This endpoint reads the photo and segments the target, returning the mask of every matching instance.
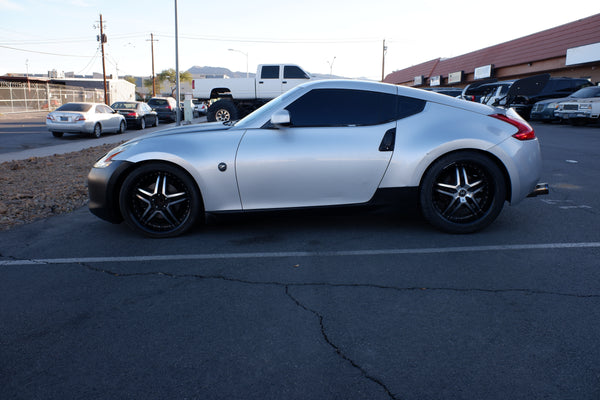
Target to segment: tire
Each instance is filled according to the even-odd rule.
[[[145,116],[144,118],[143,116],[140,120],[140,122],[138,126],[138,129],[142,130],[146,128]]]
[[[126,128],[126,123],[125,121],[121,121],[118,129],[117,134],[121,134],[125,132]]]
[[[102,128],[100,124],[98,122],[94,127],[94,129],[91,135],[95,138],[100,138],[102,133]]]
[[[178,236],[189,230],[196,223],[203,210],[200,193],[194,180],[186,173],[177,167],[166,163],[155,162],[143,165],[131,172],[124,181],[119,194],[119,207],[126,224],[136,231],[153,238],[162,238]]]
[[[488,226],[497,218],[503,207],[507,192],[505,178],[500,168],[489,158],[482,154],[468,151],[447,154],[432,164],[423,177],[419,192],[421,210],[426,220],[438,229],[450,233],[470,233],[478,231]]]
[[[155,118],[154,122],[153,127],[158,127],[159,123],[159,119],[158,116],[155,116]]]
[[[61,138],[63,136],[63,132],[53,132],[55,131],[51,132],[53,136],[57,138]]]
[[[238,119],[238,111],[234,103],[230,100],[219,100],[211,105],[208,110],[207,115],[207,121],[210,122],[216,122],[214,121],[224,122],[236,120]]]

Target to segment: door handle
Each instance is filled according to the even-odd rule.
[[[260,84],[261,84],[265,83],[262,81],[257,82]]]
[[[380,144],[379,149],[380,152],[385,152],[394,151],[395,141],[396,132],[396,128],[392,128],[387,131],[384,136]]]

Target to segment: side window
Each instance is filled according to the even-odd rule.
[[[284,79],[309,79],[309,76],[300,68],[296,66],[284,66]]]
[[[297,127],[338,126],[364,126],[382,124],[396,119],[397,111],[398,95],[367,91],[342,89],[316,89],[309,92],[291,104],[286,108],[290,113],[292,126]]]
[[[263,66],[262,68],[261,75],[261,79],[279,79],[279,66]]]

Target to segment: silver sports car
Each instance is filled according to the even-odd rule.
[[[210,123],[174,128],[152,133],[130,141],[110,151],[95,164],[88,177],[91,212],[114,223],[125,221],[131,228],[151,237],[176,236],[188,230],[208,213],[217,213],[397,202],[408,194],[419,204],[424,217],[437,228],[452,233],[470,233],[486,227],[497,217],[506,201],[515,204],[527,197],[547,193],[547,184],[538,184],[542,165],[539,144],[531,127],[515,111],[492,107],[413,88],[363,81],[323,80],[304,84],[285,93],[236,123]]]

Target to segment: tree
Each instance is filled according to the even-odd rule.
[[[176,88],[176,74],[175,70],[171,68],[171,69],[164,70],[157,75],[156,79],[160,82],[167,81],[171,89],[171,95],[173,98]],[[187,71],[183,71],[185,72],[180,72],[179,76],[180,82],[191,82],[192,78],[191,74]]]
[[[129,75],[124,77],[124,80],[135,85],[136,85],[136,78],[132,76]]]

